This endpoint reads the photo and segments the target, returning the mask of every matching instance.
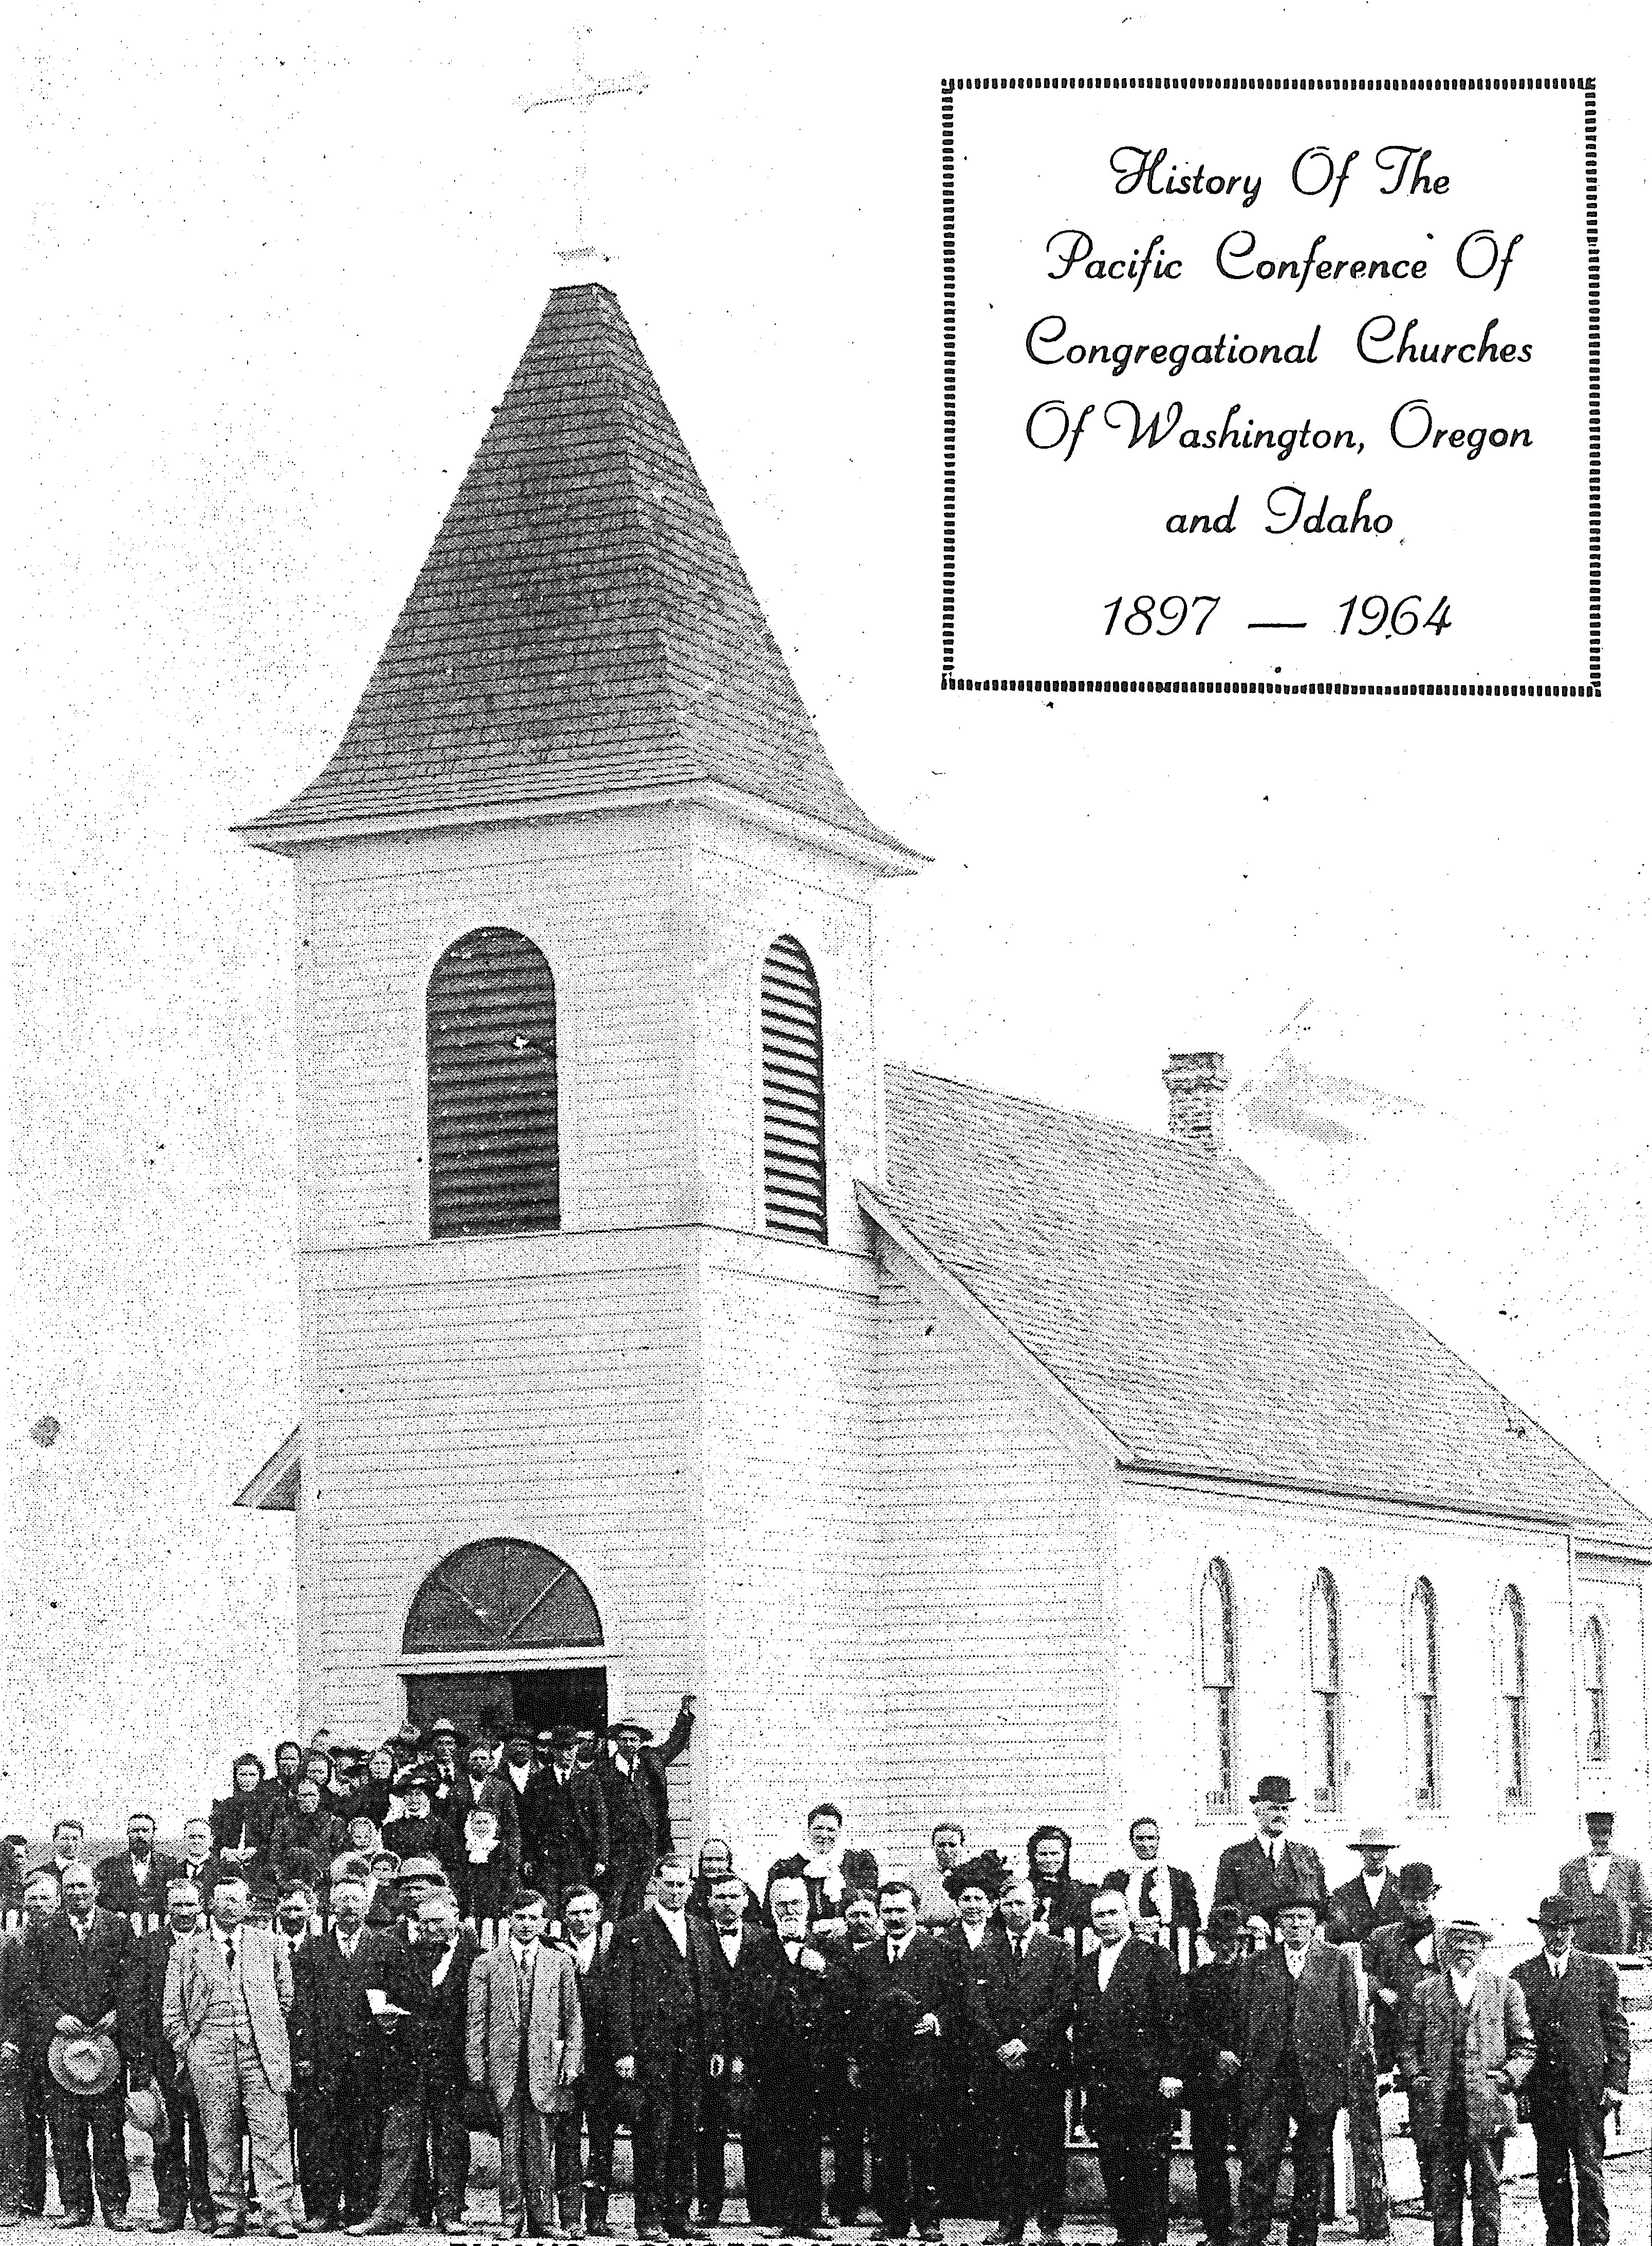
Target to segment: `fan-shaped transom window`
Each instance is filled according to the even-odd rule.
[[[602,1628],[595,1604],[582,1580],[568,1564],[541,1546],[516,1539],[490,1539],[469,1544],[446,1557],[425,1580],[410,1607],[403,1640],[404,1655],[472,1652],[509,1655],[528,1649],[586,1647],[602,1644]]]
[[[765,1212],[766,1229],[775,1235],[824,1244],[827,1235],[822,1015],[819,987],[810,960],[796,937],[778,937],[765,958],[761,985],[761,1017]]]
[[[430,1222],[432,1238],[554,1229],[560,1222],[555,993],[546,956],[528,937],[506,928],[482,928],[462,937],[441,956],[429,981],[426,1005]]]

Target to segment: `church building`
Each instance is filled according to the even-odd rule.
[[[1258,1773],[1293,1774],[1296,1822],[1341,1880],[1353,1829],[1377,1821],[1439,1868],[1450,1902],[1518,1920],[1577,1848],[1581,1807],[1609,1801],[1621,1847],[1646,1853],[1650,1521],[1351,1267],[1224,1147],[1220,1055],[1172,1055],[1165,1137],[881,1062],[874,1029],[873,915],[879,882],[921,865],[845,793],[617,302],[588,283],[554,291],[332,760],[291,800],[241,831],[291,861],[296,883],[303,1420],[241,1501],[295,1512],[303,1722],[357,1740],[494,1702],[535,1723],[637,1716],[663,1732],[688,1691],[699,1719],[670,1779],[679,1838],[727,1834],[747,1868],[795,1844],[808,1806],[829,1796],[886,1865],[915,1865],[942,1814],[1015,1857],[1045,1818],[1071,1829],[1081,1876],[1121,1862],[1128,1818],[1151,1811],[1207,1898],[1217,1852],[1245,1832]]]

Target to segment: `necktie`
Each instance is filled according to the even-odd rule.
[[[236,1957],[236,1944],[235,1938],[233,1934],[227,1937],[225,1953],[227,1970],[229,1977],[233,1980],[235,1973]]]
[[[519,2008],[525,2013],[528,2004],[530,1991],[530,1964],[528,1952],[524,1950],[518,1952],[518,1987]]]

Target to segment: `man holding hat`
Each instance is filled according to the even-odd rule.
[[[524,1855],[534,1863],[551,1920],[560,1920],[561,1895],[568,1889],[598,1884],[607,1873],[609,1852],[608,1807],[596,1778],[576,1766],[577,1728],[565,1725],[554,1727],[547,1739],[546,1763],[530,1776],[520,1800]]]
[[[1238,2079],[1238,2115],[1242,2158],[1238,2227],[1238,2246],[1263,2246],[1271,2226],[1279,2171],[1288,2131],[1292,2130],[1293,2193],[1288,2234],[1289,2246],[1315,2246],[1336,2114],[1347,2103],[1349,2054],[1360,2024],[1360,2005],[1352,1958],[1315,1938],[1325,1907],[1322,1883],[1316,1893],[1280,1895],[1273,1908],[1279,1940],[1249,1957],[1241,1970],[1242,2028]]]
[[[47,2112],[62,2207],[59,2227],[84,2227],[92,2222],[93,2188],[106,2228],[128,2229],[129,2181],[124,2147],[125,2098],[117,2040],[120,1993],[133,1936],[128,1921],[96,1907],[92,1866],[76,1859],[66,1865],[61,1878],[61,1909],[24,1944],[31,2012],[37,2037],[47,2050]]]
[[[1409,2094],[1415,2137],[1430,2147],[1430,2197],[1436,2246],[1461,2246],[1465,2167],[1472,2214],[1472,2246],[1496,2246],[1499,2236],[1501,2168],[1505,2141],[1517,2125],[1514,2094],[1530,2071],[1536,2051],[1523,1994],[1516,1982],[1481,1967],[1488,1930],[1476,1921],[1459,1917],[1442,1930],[1445,1969],[1424,1979],[1408,2015],[1399,2067]]]
[[[214,2221],[207,2176],[205,2139],[201,2114],[187,2075],[180,2075],[163,2027],[164,1997],[173,1950],[196,1932],[201,1902],[201,1892],[192,1881],[174,1877],[167,1888],[167,1923],[135,1941],[124,1979],[120,2005],[121,2046],[133,2090],[148,2089],[160,2101],[165,2118],[165,2131],[154,2140],[153,2172],[160,2211],[150,2229],[160,2233],[182,2229],[187,2213],[192,2213],[198,2229],[209,2231]]]
[[[1536,2144],[1538,2188],[1550,2246],[1574,2246],[1573,2169],[1576,2172],[1576,2246],[1606,2246],[1610,2230],[1603,2172],[1606,2116],[1621,2107],[1628,2091],[1630,2045],[1616,1969],[1608,1959],[1574,1949],[1579,1911],[1560,1894],[1545,1897],[1533,1922],[1542,1932],[1543,1951],[1513,1968],[1513,1977],[1525,1997],[1538,2054],[1526,2089]]]
[[[1224,1849],[1219,1860],[1214,1902],[1238,1905],[1246,1922],[1254,1930],[1266,1933],[1281,1896],[1309,1897],[1322,1908],[1328,1900],[1323,1867],[1315,1850],[1284,1837],[1295,1799],[1288,1777],[1270,1773],[1261,1778],[1251,1801],[1257,1830],[1254,1838]]]
[[[1242,1919],[1237,1905],[1214,1906],[1202,1934],[1210,1951],[1209,1961],[1193,1967],[1186,1984],[1184,2032],[1184,2102],[1188,2110],[1198,2210],[1209,2246],[1228,2246],[1233,2227],[1233,2195],[1227,2154],[1236,2132],[1234,2086],[1239,2069],[1243,2024],[1241,1965]]]
[[[608,1826],[608,1868],[603,1886],[608,1914],[616,1923],[639,1913],[656,1861],[673,1850],[666,1766],[685,1750],[695,1719],[694,1695],[684,1694],[673,1729],[657,1752],[649,1752],[654,1735],[647,1725],[628,1717],[609,1726],[608,1751],[598,1760],[596,1773],[604,1798]]]
[[[1635,1953],[1652,1933],[1652,1896],[1638,1860],[1615,1853],[1612,1848],[1615,1818],[1613,1811],[1600,1807],[1585,1813],[1589,1851],[1561,1865],[1558,1889],[1581,1913],[1575,1947],[1596,1955],[1618,1956]]]
[[[1348,1846],[1362,1856],[1362,1871],[1334,1890],[1329,1898],[1328,1938],[1335,1943],[1357,1942],[1363,1945],[1377,1926],[1397,1923],[1400,1917],[1397,1885],[1387,1868],[1387,1860],[1396,1846],[1378,1827],[1366,1827]]]

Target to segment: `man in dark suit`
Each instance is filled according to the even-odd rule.
[[[1559,1891],[1581,1911],[1576,1948],[1599,1955],[1619,1956],[1635,1952],[1652,1934],[1652,1895],[1639,1861],[1612,1850],[1615,1814],[1608,1808],[1587,1811],[1585,1820],[1589,1842],[1588,1852],[1561,1865],[1559,1875]]]
[[[126,1850],[101,1860],[95,1868],[98,1899],[101,1907],[129,1918],[133,1914],[160,1915],[165,1912],[167,1885],[179,1868],[173,1860],[154,1851],[155,1819],[146,1813],[134,1813],[127,1819]]]
[[[1084,2093],[1084,2110],[1120,2246],[1161,2246],[1168,2233],[1169,2152],[1183,2088],[1180,1978],[1170,1954],[1157,1943],[1132,1936],[1125,1898],[1118,1889],[1105,1889],[1091,1900],[1091,1923],[1098,1945],[1078,1963],[1075,1977],[1074,2071]]]
[[[180,2074],[162,2025],[163,2002],[173,1947],[196,1932],[201,1904],[201,1893],[192,1882],[174,1877],[167,1889],[167,1923],[134,1942],[124,1977],[120,2003],[121,2048],[132,2088],[152,2083],[161,2100],[168,2125],[165,2141],[154,2147],[153,2170],[159,2212],[151,2229],[167,2233],[183,2229],[187,2212],[193,2215],[198,2229],[211,2230],[216,2219],[208,2186],[205,2131],[187,2072]]]
[[[1309,1846],[1287,1839],[1286,1831],[1295,1799],[1288,1777],[1269,1773],[1260,1780],[1251,1802],[1257,1829],[1254,1838],[1225,1849],[1219,1859],[1214,1902],[1237,1904],[1249,1926],[1266,1934],[1281,1896],[1312,1896],[1322,1907],[1329,1901],[1323,1868],[1317,1853]]]
[[[685,1751],[695,1719],[693,1695],[684,1695],[673,1729],[656,1752],[649,1752],[653,1734],[649,1727],[632,1719],[623,1719],[609,1728],[608,1749],[598,1757],[595,1773],[603,1794],[608,1832],[608,1868],[603,1888],[609,1916],[616,1923],[640,1913],[649,1877],[659,1858],[673,1851],[666,1766]]]
[[[724,2029],[712,1931],[705,1922],[688,1916],[684,1908],[693,1871],[687,1858],[667,1855],[657,1866],[657,1895],[653,1906],[615,1926],[606,1970],[609,2035],[616,2076],[636,2104],[632,2132],[636,2234],[639,2238],[705,2236],[687,2219],[694,2177],[694,2154],[703,2088],[721,2079],[724,2067]]]
[[[1404,2041],[1411,2001],[1423,1977],[1445,1969],[1438,1941],[1432,1906],[1438,1889],[1431,1864],[1415,1861],[1401,1866],[1396,1882],[1400,1916],[1397,1922],[1375,1928],[1363,1943],[1364,1967],[1371,1984],[1376,2064],[1379,2073],[1396,2068]]]
[[[1377,1926],[1398,1923],[1400,1913],[1397,1885],[1386,1865],[1395,1846],[1377,1827],[1366,1827],[1349,1846],[1362,1856],[1362,1871],[1334,1890],[1329,1899],[1327,1936],[1334,1943],[1358,1942],[1363,1945]]]
[[[367,2220],[378,2197],[383,2105],[380,2035],[365,1993],[377,1964],[381,1970],[380,1940],[366,1925],[367,1888],[359,1878],[340,1875],[331,1888],[332,1927],[313,1942],[309,2036],[316,2129],[313,2164],[315,2195],[305,2186],[306,2229],[331,2229]]]
[[[1214,1906],[1203,1934],[1211,1953],[1209,1961],[1193,1967],[1186,1981],[1183,2043],[1184,2101],[1188,2110],[1197,2204],[1208,2246],[1229,2246],[1233,2228],[1233,2195],[1227,2154],[1235,2133],[1234,2086],[1242,2038],[1241,1916],[1236,1905]]]
[[[697,2216],[703,2225],[720,2221],[725,2194],[725,2149],[731,2120],[731,2094],[743,2095],[744,2060],[758,1984],[772,1966],[777,1950],[774,1935],[744,1922],[747,1891],[744,1880],[731,1871],[712,1883],[710,1898],[712,1941],[709,1951],[724,2031],[728,2065],[722,2078],[704,2086],[696,2147]],[[764,2220],[753,2209],[752,2147],[742,2139],[748,2202],[753,2221]]]
[[[1621,2106],[1628,2092],[1630,2045],[1616,1969],[1608,1960],[1574,1948],[1579,1908],[1558,1894],[1544,1898],[1535,1921],[1544,1941],[1540,1954],[1515,1966],[1513,1974],[1525,1997],[1538,2057],[1526,2086],[1536,2147],[1538,2190],[1551,2245],[1606,2246],[1610,2231],[1603,2171],[1607,2117]],[[1576,2169],[1576,2227],[1574,2235],[1572,2170]]]
[[[520,1800],[523,1855],[537,1868],[537,1885],[546,1896],[551,1918],[560,1919],[562,1894],[568,1888],[599,1884],[608,1870],[609,1847],[608,1808],[602,1788],[592,1773],[576,1767],[578,1731],[573,1726],[557,1726],[550,1733],[549,1761],[529,1778]],[[504,1793],[514,1793],[509,1780],[493,1781]]]
[[[49,2044],[37,2033],[29,2000],[30,1978],[25,1970],[23,1984],[25,2037],[20,2048],[24,2130],[22,2212],[37,2216],[44,2212],[47,2185],[46,2051]],[[26,1950],[61,1909],[58,1873],[46,1866],[25,1873],[24,1886],[24,1922],[21,1936]],[[24,1959],[17,1958],[18,1970],[24,1970]]]
[[[914,2220],[920,2238],[939,2239],[938,2158],[943,2102],[942,2044],[962,2032],[961,1990],[955,1952],[916,1924],[917,1895],[910,1882],[885,1881],[878,1892],[882,1934],[850,1960],[851,2083],[865,2089],[873,2145],[873,2198],[880,2222],[874,2238],[903,2238]]]
[[[976,2217],[995,2215],[998,2198],[992,2118],[997,2104],[996,2045],[989,2041],[980,2024],[978,2000],[992,1970],[996,1899],[1009,1875],[1002,1874],[988,1886],[991,1875],[969,1868],[955,1886],[956,1917],[930,1930],[955,1955],[963,2025],[941,2053],[942,2114],[939,2157],[940,2203],[942,2214]]]
[[[502,1883],[508,1903],[521,1880],[523,1846],[520,1820],[521,1803],[514,1786],[493,1769],[493,1748],[486,1739],[478,1739],[466,1751],[465,1771],[453,1780],[447,1803],[447,1818],[455,1833],[463,1835],[468,1816],[476,1808],[492,1812],[496,1821],[505,1873]],[[472,1910],[468,1916],[484,1916]]]
[[[585,2234],[594,2238],[610,2236],[608,2217],[616,2120],[615,2096],[616,2084],[607,2001],[605,1941],[612,1931],[602,1924],[601,1898],[593,1886],[565,1889],[562,1900],[562,1942],[574,1963],[583,2028],[583,2070],[576,2086],[577,2103],[572,2114],[560,2117],[554,2149],[559,2196],[559,2219],[565,2229],[578,2227],[582,2185]],[[584,2124],[589,2147],[581,2164],[581,2125]]]
[[[736,1988],[737,2020],[731,2041],[744,2063],[750,2103],[743,2139],[749,2214],[753,2223],[775,2227],[786,2239],[826,2238],[822,2218],[821,2140],[826,2121],[832,2060],[840,2020],[826,1956],[810,1936],[808,1889],[801,1878],[777,1881],[770,1893],[774,1930],[753,1943],[749,1927],[741,1950],[751,1961]]]
[[[385,2235],[408,2229],[418,2170],[427,2152],[435,2184],[434,2227],[445,2232],[462,2232],[471,2149],[465,2116],[468,1978],[479,1950],[475,1936],[459,1921],[456,1899],[449,1889],[437,1888],[419,1902],[412,1942],[385,1936],[377,1943],[365,1976],[368,1991],[378,1991],[385,2010],[380,2018],[384,2107],[379,2192],[372,2214],[349,2229],[351,2236]]]
[[[833,2154],[833,2177],[827,2200],[830,2219],[840,2228],[853,2227],[867,2202],[867,2153],[868,2126],[864,2087],[850,2079],[853,1989],[849,1966],[860,1951],[881,1938],[875,1897],[853,1890],[844,1899],[845,1931],[842,1936],[822,1944],[833,1970],[833,1990],[837,2005],[838,2032],[831,2061],[832,2086],[828,2104]]]
[[[1143,1815],[1133,1821],[1128,1834],[1134,1861],[1132,1866],[1110,1873],[1102,1886],[1125,1893],[1131,1925],[1139,1931],[1150,1931],[1157,1925],[1171,1930],[1172,1955],[1180,1962],[1179,1934],[1185,1929],[1190,1947],[1201,1922],[1195,1885],[1187,1871],[1160,1861],[1161,1835],[1157,1819]]]
[[[212,1889],[226,1868],[213,1848],[211,1821],[203,1816],[186,1821],[182,1838],[182,1853],[173,1876],[189,1881],[200,1892],[203,1909],[209,1906]]]
[[[979,2052],[990,2102],[987,2115],[992,2146],[997,2246],[1018,2246],[1029,2220],[1035,2217],[1044,2241],[1059,2238],[1065,2209],[1065,2107],[1074,1979],[1072,1952],[1034,1923],[1036,1900],[1030,1880],[1014,1877],[997,1899],[1003,1928],[986,1936],[976,1957],[981,1969],[969,1985],[968,2032]]]
[[[96,1906],[93,1867],[77,1860],[67,1866],[60,1881],[62,1908],[25,1949],[31,2013],[37,2038],[45,2047],[58,2036],[109,2035],[119,2044],[119,1998],[133,1936],[127,1920]],[[129,2182],[124,2145],[124,2088],[118,2075],[111,2086],[94,2096],[78,2095],[50,2077],[45,2094],[64,2227],[85,2227],[92,2221],[93,2188],[107,2229],[129,2229]]]
[[[25,2167],[24,2088],[31,2038],[22,1932],[0,1932],[0,2228],[15,2228],[21,2222]]]
[[[1315,2246],[1336,2113],[1347,2102],[1349,2051],[1359,2025],[1359,2002],[1352,1958],[1315,1938],[1323,1906],[1322,1889],[1315,1895],[1282,1897],[1275,1910],[1280,1941],[1247,1959],[1242,1971],[1243,2021],[1237,2095],[1242,2161],[1237,2246],[1264,2246],[1271,2224],[1280,2165],[1292,2124],[1293,2195],[1288,2234],[1289,2246]]]
[[[299,2228],[318,2229],[316,2212],[327,2197],[318,2154],[324,2130],[315,2062],[316,1963],[319,1944],[312,1928],[317,1914],[317,1892],[302,1878],[283,1878],[274,1923],[286,1947],[293,1985],[293,2005],[288,2019],[292,2079],[288,2101],[294,2173],[303,2195],[306,2217]]]

